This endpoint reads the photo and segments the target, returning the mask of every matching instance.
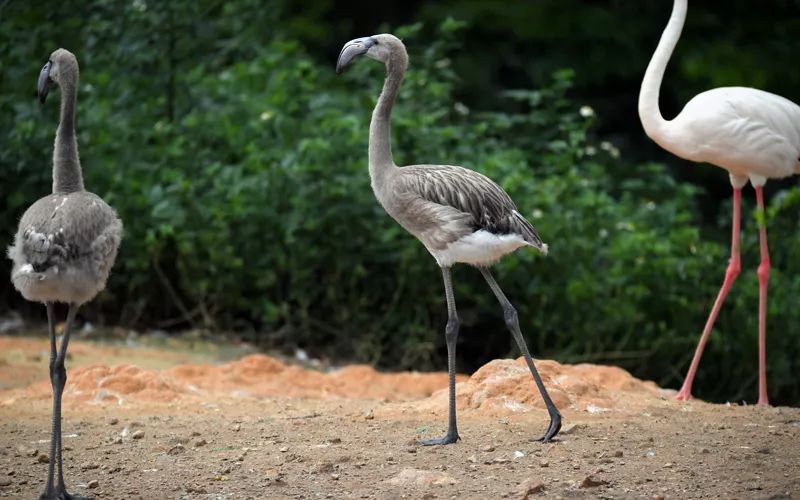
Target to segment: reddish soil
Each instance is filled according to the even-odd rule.
[[[534,440],[546,427],[548,416],[522,360],[494,360],[470,376],[460,376],[457,388],[461,442],[446,447],[419,447],[414,441],[443,433],[447,424],[446,373],[381,373],[363,364],[322,372],[255,353],[224,364],[186,350],[106,346],[76,340],[71,345],[64,405],[65,476],[71,492],[102,498],[517,498],[526,496],[606,498],[704,497],[791,498],[800,493],[799,447],[800,409],[674,402],[670,393],[612,366],[566,365],[546,360],[536,362],[566,422],[558,441],[544,445]],[[0,497],[36,497],[43,489],[49,437],[50,383],[46,380],[48,343],[42,339],[0,337]]]

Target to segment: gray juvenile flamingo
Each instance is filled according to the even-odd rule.
[[[550,425],[540,440],[548,442],[560,431],[562,417],[548,394],[522,336],[516,311],[490,272],[488,267],[504,255],[522,247],[533,247],[546,254],[547,248],[531,225],[520,213],[512,200],[498,185],[482,174],[457,166],[433,165],[396,166],[392,157],[390,123],[392,109],[409,60],[403,42],[391,34],[380,34],[352,40],[343,46],[337,64],[337,73],[359,56],[364,55],[386,64],[387,75],[382,92],[372,115],[369,136],[369,171],[374,194],[387,213],[422,243],[433,256],[442,270],[448,313],[445,335],[448,355],[449,391],[449,411],[448,430],[445,437],[421,441],[424,446],[455,443],[459,438],[456,419],[455,384],[455,354],[459,325],[453,291],[450,267],[457,262],[470,264],[478,268],[502,306],[505,321],[525,359],[549,413]]]
[[[67,493],[63,475],[61,436],[61,400],[67,377],[64,364],[74,318],[80,306],[89,301],[103,289],[116,256],[122,233],[122,224],[114,210],[95,194],[85,191],[76,138],[75,123],[79,70],[75,56],[67,50],[59,49],[53,52],[41,71],[38,81],[39,98],[43,104],[52,85],[57,85],[61,91],[61,106],[60,121],[56,134],[53,158],[53,193],[38,200],[23,214],[13,244],[7,251],[13,263],[11,278],[14,286],[27,300],[45,303],[47,312],[50,341],[50,377],[53,389],[53,409],[48,476],[42,499],[64,499],[82,498]],[[70,304],[60,348],[56,344],[54,305],[57,301]]]

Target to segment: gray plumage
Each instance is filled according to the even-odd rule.
[[[42,302],[60,302],[82,304],[89,301],[104,288],[116,255],[122,232],[122,225],[115,213],[98,195],[84,191],[70,193],[54,193],[35,202],[23,215],[16,236],[14,245],[8,249],[8,256],[13,260],[12,281],[15,287],[28,300]]]
[[[387,74],[383,89],[373,112],[369,132],[369,170],[372,189],[378,201],[391,217],[422,242],[441,267],[448,310],[448,318],[445,334],[448,356],[449,394],[448,434],[440,438],[419,441],[424,445],[441,445],[455,443],[460,439],[457,428],[455,378],[455,355],[459,326],[450,267],[457,262],[466,263],[478,267],[502,307],[506,324],[522,353],[546,406],[551,419],[547,430],[541,439],[546,442],[556,436],[561,426],[561,416],[548,394],[525,343],[519,325],[516,311],[495,280],[488,267],[504,255],[524,246],[534,247],[546,254],[548,249],[532,226],[520,213],[514,203],[505,191],[484,175],[461,167],[444,165],[419,165],[399,167],[394,163],[391,148],[391,113],[409,60],[403,43],[393,35],[383,34],[351,40],[341,49],[336,68],[338,73],[360,55],[385,63]]]
[[[531,246],[547,254],[547,248],[533,227],[520,213],[514,203],[501,187],[482,174],[458,166],[434,165],[395,166],[391,150],[391,113],[408,61],[406,50],[401,41],[389,33],[350,41],[341,51],[337,69],[341,69],[361,54],[385,63],[387,70],[387,77],[370,121],[369,150],[369,167],[372,187],[378,201],[393,218],[421,241],[441,266],[462,262],[475,265],[489,265],[504,255],[522,246]]]
[[[42,302],[62,302],[80,305],[90,300],[103,289],[116,256],[122,233],[122,224],[114,210],[98,196],[84,190],[74,126],[74,114],[78,80],[78,66],[74,55],[60,48],[51,55],[50,78],[57,79],[62,92],[61,117],[54,148],[53,193],[35,202],[22,216],[14,243],[8,250],[8,256],[13,262],[11,279],[16,289],[28,300]]]
[[[424,235],[426,246],[439,250],[445,249],[447,245],[467,235],[483,229],[495,235],[519,235],[531,246],[542,249],[546,247],[532,225],[521,215],[513,201],[503,189],[483,174],[457,166],[435,165],[417,165],[398,168],[393,180],[392,201],[386,207],[390,214],[412,233]],[[442,209],[448,206],[452,211]]]

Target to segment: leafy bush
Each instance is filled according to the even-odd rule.
[[[51,103],[41,115],[31,93],[39,64],[54,46],[57,32],[70,41],[83,66],[78,125],[87,185],[115,206],[126,224],[125,240],[107,290],[84,313],[135,327],[181,328],[202,327],[232,331],[274,348],[302,347],[317,355],[371,362],[387,368],[442,368],[445,308],[438,268],[422,246],[386,216],[370,191],[366,160],[368,121],[382,83],[383,67],[362,60],[337,79],[333,60],[315,61],[298,42],[282,37],[280,9],[265,13],[254,0],[219,3],[126,4],[121,14],[115,2],[95,0],[89,22],[78,22],[68,0],[54,14],[35,5],[12,4],[14,28],[0,27],[0,43],[11,49],[2,56],[0,110],[6,121],[0,140],[3,245],[10,241],[18,217],[31,200],[49,191],[49,157],[57,109]],[[394,112],[394,150],[397,163],[454,163],[483,172],[506,188],[552,249],[548,257],[523,250],[499,263],[495,274],[517,307],[533,353],[566,361],[614,362],[673,387],[681,380],[724,270],[726,252],[724,231],[703,234],[694,211],[697,191],[657,164],[634,165],[621,158],[615,146],[592,135],[594,116],[567,97],[574,74],[559,70],[541,89],[506,92],[493,112],[474,111],[456,99],[457,78],[450,60],[461,24],[449,19],[422,45],[419,25],[396,30],[407,42],[412,62]],[[791,378],[798,352],[798,309],[790,307],[800,285],[796,243],[798,190],[774,197],[768,218],[774,233],[770,323],[770,384],[775,401],[800,402],[800,393]],[[723,313],[698,377],[697,393],[708,398],[754,397],[757,292],[753,273],[744,273]],[[464,324],[459,354],[462,370],[514,351],[495,300],[478,273],[465,267],[455,270],[456,298]],[[745,264],[756,247],[753,219],[745,217]],[[10,307],[21,303],[6,284],[2,291]],[[19,33],[37,25],[33,45]],[[124,28],[110,19],[125,18]]]

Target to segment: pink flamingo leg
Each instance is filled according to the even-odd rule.
[[[769,279],[770,269],[770,259],[768,249],[765,214],[762,187],[757,187],[756,192],[760,238],[761,262],[757,271],[759,282],[759,394],[758,405],[769,405],[767,392],[766,371],[766,325],[767,303],[767,287]]]
[[[704,349],[709,337],[715,321],[723,303],[730,289],[740,272],[741,268],[739,247],[740,235],[740,214],[741,188],[733,188],[733,227],[732,232],[731,255],[722,286],[718,294],[701,336],[685,380],[675,399],[683,401],[691,399],[691,388]]]

